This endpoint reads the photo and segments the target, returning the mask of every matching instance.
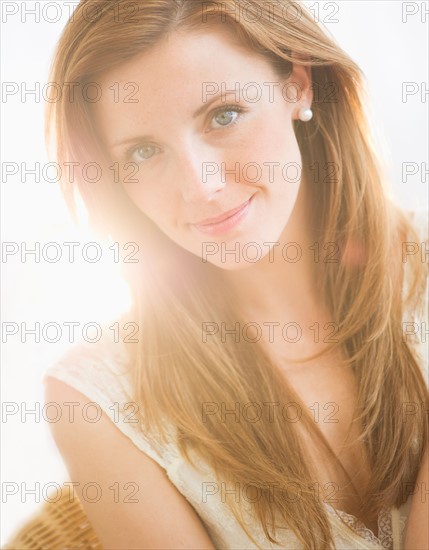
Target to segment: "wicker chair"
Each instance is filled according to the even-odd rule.
[[[93,529],[76,494],[71,499],[68,490],[65,486],[60,499],[55,502],[46,502],[34,516],[22,526],[9,542],[3,546],[3,550],[74,550],[79,549],[102,550],[102,546]]]

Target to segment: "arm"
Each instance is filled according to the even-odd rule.
[[[416,488],[416,492],[412,497],[411,506],[407,526],[405,541],[405,550],[427,550],[429,547],[429,509],[427,497],[427,489],[429,485],[429,448],[427,448],[425,455],[423,459],[417,479]]]
[[[167,548],[184,549],[215,549],[200,519],[193,508],[167,477],[165,470],[155,461],[136,447],[113,423],[104,413],[99,422],[91,423],[84,420],[81,414],[75,414],[74,422],[70,422],[64,406],[62,418],[56,423],[50,424],[53,436],[66,465],[71,481],[79,483],[76,490],[83,507],[104,549],[163,549]],[[82,407],[91,400],[70,386],[52,377],[47,377],[45,385],[46,402],[57,402],[61,407],[64,402],[79,402]],[[92,503],[83,497],[81,488],[90,481],[101,486],[102,496],[98,502]],[[139,502],[124,502],[127,496],[131,498],[131,491],[122,489],[127,482],[138,489],[132,497]],[[114,502],[115,493],[110,488],[114,483],[118,483],[119,495],[118,502]],[[95,491],[88,491],[89,498],[94,498]]]

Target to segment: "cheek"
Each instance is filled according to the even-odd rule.
[[[270,124],[260,124],[253,135],[258,137],[252,143],[249,138],[249,148],[252,152],[252,160],[262,167],[262,177],[256,186],[260,188],[261,193],[256,215],[259,221],[258,226],[266,228],[257,235],[263,240],[268,236],[268,240],[278,240],[279,233],[287,222],[295,206],[300,186],[302,174],[302,160],[300,151],[293,127],[293,123],[290,117],[285,117],[284,113],[270,119]]]
[[[131,185],[126,188],[126,192],[134,204],[138,207],[141,212],[161,228],[168,226],[173,218],[173,214],[176,202],[172,194],[167,195],[165,192],[158,189],[144,189],[140,183],[134,187]]]
[[[301,157],[291,120],[284,117],[270,117],[269,121],[261,121],[253,125],[247,136],[240,142],[240,146],[230,151],[228,156],[230,163],[239,162],[241,168],[249,163],[255,163],[255,168],[249,167],[248,171],[242,169],[243,180],[248,172],[249,179],[255,176],[258,169],[262,172],[261,183],[284,181],[282,174],[289,172],[289,168],[284,169],[285,165],[290,165],[290,172],[293,172],[293,164],[301,166]],[[292,181],[297,179],[293,176]]]

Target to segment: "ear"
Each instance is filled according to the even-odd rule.
[[[292,120],[299,120],[299,111],[303,108],[311,108],[313,100],[313,92],[311,70],[311,66],[300,64],[294,61],[292,72],[287,80],[287,84],[290,91],[288,95],[294,103]],[[298,59],[298,55],[292,54],[293,58]]]

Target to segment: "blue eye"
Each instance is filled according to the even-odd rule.
[[[215,129],[228,127],[234,125],[238,122],[240,115],[243,111],[240,107],[233,105],[229,105],[220,110],[218,110],[213,117],[213,121],[217,122],[218,126],[215,126]]]
[[[141,146],[134,149],[130,151],[130,157],[132,161],[137,163],[146,161],[153,157],[156,152],[158,148],[152,145],[144,145],[146,146]]]

